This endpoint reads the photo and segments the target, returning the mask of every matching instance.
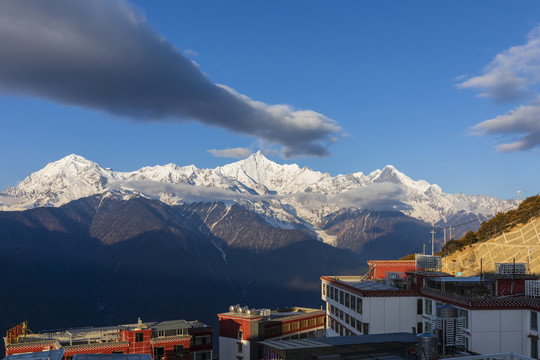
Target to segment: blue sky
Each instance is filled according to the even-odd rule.
[[[525,196],[537,194],[540,187],[538,85],[540,77],[540,45],[537,46],[540,6],[538,2],[463,1],[415,2],[389,1],[272,1],[171,1],[102,2],[103,9],[117,5],[122,10],[105,14],[98,34],[63,49],[60,41],[44,50],[39,46],[48,40],[47,25],[55,28],[54,42],[65,32],[67,39],[88,12],[70,9],[41,16],[63,0],[5,3],[0,20],[0,59],[14,53],[11,60],[0,60],[0,125],[3,130],[0,143],[0,188],[12,186],[47,163],[75,153],[115,170],[132,171],[144,166],[171,163],[209,168],[236,160],[215,156],[208,150],[245,149],[240,153],[261,150],[278,163],[295,163],[334,175],[360,171],[367,173],[390,164],[411,177],[440,185],[444,192],[491,195],[506,199],[515,197],[519,188]],[[183,71],[169,79],[165,65],[156,66],[160,81],[130,82],[138,74],[132,62],[122,70],[121,87],[114,71],[104,73],[101,81],[99,65],[115,53],[99,50],[117,41],[143,44],[154,51],[145,52],[145,64],[151,64],[160,47],[152,42],[160,36],[164,44],[174,46],[184,59],[192,60],[210,81],[212,98],[226,97],[241,103],[239,109],[254,107],[261,124],[249,129],[251,118],[237,120],[238,108],[223,112],[215,105],[211,115],[182,103],[167,104],[164,117],[155,116],[164,94],[176,91],[175,96],[191,96],[190,87],[173,83],[182,81]],[[134,15],[145,28],[139,31],[120,24],[124,15]],[[10,19],[33,19],[33,24],[55,17],[54,25],[44,21],[44,28],[29,28]],[[134,98],[108,102],[107,93],[116,91]],[[55,75],[75,80],[58,91]],[[169,64],[171,57],[166,53],[159,64]],[[148,108],[146,99],[158,93]],[[93,28],[89,27],[80,33],[86,36]],[[192,93],[205,93],[202,86]],[[306,131],[304,121],[314,126]],[[73,21],[57,21],[62,16]],[[284,104],[289,108],[272,107]]]

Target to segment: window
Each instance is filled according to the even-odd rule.
[[[350,309],[354,311],[356,310],[356,306],[355,308],[356,302],[356,297],[352,295],[351,296]]]
[[[432,315],[432,301],[427,299],[425,299],[424,306],[425,310],[425,314],[428,315]]]
[[[155,347],[154,350],[154,360],[160,360],[164,358],[164,347]]]
[[[420,316],[423,312],[423,303],[422,299],[418,299],[417,302],[417,314],[420,314]]]
[[[422,322],[418,322],[417,325],[417,333],[419,334],[423,332],[423,324]]]
[[[112,354],[123,354],[124,353],[123,350],[118,350],[120,351],[113,351]]]
[[[530,330],[537,331],[538,331],[538,323],[537,312],[533,311],[531,311],[530,314]]]
[[[322,291],[324,296],[326,296],[326,285],[327,287],[326,283],[323,283],[322,286]]]
[[[243,346],[241,342],[238,342],[237,345],[237,351],[238,353],[242,353],[243,349]]]
[[[344,304],[344,292],[340,290],[339,293],[339,302],[342,304]]]
[[[210,352],[208,351],[205,351],[201,352],[197,352],[195,356],[195,360],[209,360],[210,358]]]
[[[348,293],[345,293],[345,305],[348,309],[349,306],[349,303],[350,297]]]
[[[183,345],[174,345],[174,354],[175,358],[183,358],[184,354],[184,349]]]
[[[369,325],[368,323],[364,323],[363,326],[363,334],[365,335],[369,334]]]
[[[339,317],[342,321],[344,317],[343,315],[344,315],[342,310],[339,310]]]
[[[530,357],[534,359],[537,359],[538,357],[538,340],[533,338],[531,338],[531,344],[530,342],[531,349],[531,353]]]
[[[144,341],[144,334],[142,333],[136,333],[136,337],[135,341],[137,342],[141,342]]]
[[[356,328],[360,333],[362,330],[362,322],[360,320],[356,320]]]
[[[331,286],[329,286],[330,292],[329,290],[330,294],[330,298],[332,299],[335,299],[334,294],[334,288]]]
[[[349,323],[349,315],[347,314],[345,314],[345,319],[346,323]]]
[[[195,345],[206,345],[211,343],[211,339],[210,335],[207,335],[203,336],[197,336],[195,339]]]
[[[242,339],[243,335],[243,334],[242,330],[238,330],[237,338],[240,339]]]
[[[361,298],[357,298],[356,311],[361,314],[362,314],[362,300]]]

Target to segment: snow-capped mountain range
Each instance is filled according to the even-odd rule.
[[[390,165],[366,175],[360,172],[346,175],[333,176],[293,164],[281,165],[267,159],[262,153],[258,152],[243,160],[213,169],[199,169],[193,165],[181,167],[174,164],[142,168],[133,172],[120,172],[105,168],[78,155],[71,155],[49,164],[39,171],[33,173],[16,186],[0,192],[0,210],[9,211],[43,207],[60,206],[73,200],[102,193],[125,197],[141,196],[159,200],[170,205],[185,203],[221,201],[228,204],[237,203],[258,214],[269,224],[282,228],[306,227],[331,243],[331,237],[320,229],[324,217],[343,209],[394,210],[432,225],[448,223],[462,215],[474,215],[481,218],[489,218],[499,212],[508,210],[517,206],[516,201],[510,200],[505,201],[489,196],[444,193],[440,187],[422,180],[414,181]]]

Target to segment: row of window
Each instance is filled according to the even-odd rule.
[[[322,285],[323,291],[323,295],[327,296],[331,299],[339,303],[352,310],[362,314],[362,298],[355,296],[333,286],[323,283]]]
[[[157,330],[153,330],[151,336],[152,338],[161,337],[166,337],[184,335],[188,335],[188,330],[189,329],[186,328],[182,329],[177,329]]]
[[[337,333],[341,336],[347,336],[356,335],[354,333],[344,326],[338,321],[330,317],[330,327]],[[360,334],[361,333],[365,335],[369,334],[369,323],[363,323],[359,320],[352,317],[351,316],[347,323],[357,330]]]
[[[164,347],[154,347],[154,352],[153,356],[154,360],[160,360],[164,359],[165,354]],[[184,356],[184,349],[183,345],[174,345],[174,348],[173,353],[175,358],[183,358]]]

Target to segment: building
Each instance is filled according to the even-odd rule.
[[[393,333],[418,331],[423,329],[412,329],[422,325],[423,321],[421,309],[416,311],[422,298],[418,291],[397,288],[383,283],[363,280],[362,276],[322,276],[322,299],[326,302],[327,324],[327,336],[344,336]]]
[[[405,272],[410,271],[416,271],[416,264],[415,260],[369,260],[368,263],[369,268],[367,276],[369,280],[384,280],[388,278],[399,278],[403,279]]]
[[[540,283],[536,276],[528,274],[526,264],[497,264],[497,273],[471,277],[457,277],[439,271],[440,259],[431,259],[424,257],[422,264],[417,264],[415,271],[405,271],[403,279],[387,278],[383,281],[373,282],[359,276],[321,276],[322,287],[321,295],[326,304],[327,336],[371,334],[384,334],[396,332],[430,332],[449,335],[444,341],[439,338],[439,348],[443,351],[455,351],[460,348],[479,354],[512,352],[538,359],[538,314],[540,310]],[[452,329],[452,333],[446,334],[444,329]]]
[[[314,309],[296,307],[276,310],[262,309],[251,309],[237,305],[230,307],[228,312],[218,314],[219,320],[219,360],[242,360],[259,359],[262,355],[262,346],[258,343],[265,340],[303,339],[317,337],[319,332],[324,336],[325,322],[325,311]]]
[[[362,359],[371,360],[375,359],[396,360],[409,358],[416,359],[412,353],[417,341],[416,335],[408,333],[397,333],[393,334],[386,334],[359,336],[321,338],[298,340],[268,340],[260,343],[264,346],[262,359],[267,360],[282,360],[289,359],[302,360],[325,359]]]
[[[200,322],[180,320],[157,322],[143,322],[139,319],[138,324],[133,324],[94,328],[92,327],[44,332],[37,334],[26,333],[23,335],[16,332],[16,336],[9,336],[12,332],[8,330],[8,336],[4,337],[6,355],[56,350],[63,349],[62,360],[72,360],[75,354],[150,354],[154,360],[176,360],[180,359],[203,360],[208,360],[212,358],[212,328]]]

